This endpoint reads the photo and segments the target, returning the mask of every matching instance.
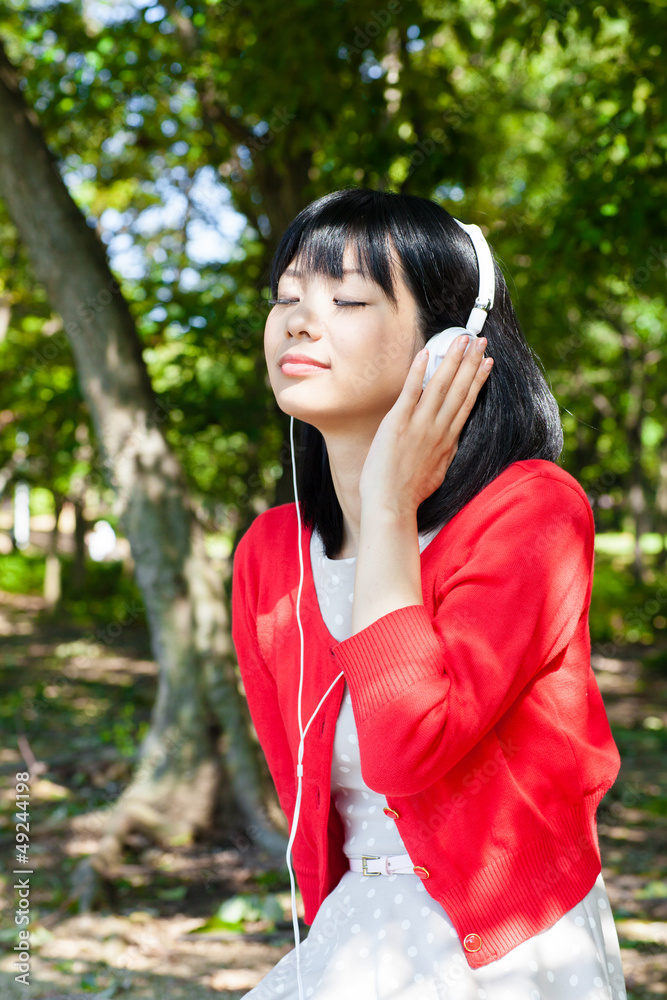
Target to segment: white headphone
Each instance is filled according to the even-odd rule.
[[[490,249],[480,228],[474,224],[466,225],[455,219],[458,225],[470,235],[477,258],[479,274],[479,286],[478,295],[465,327],[449,327],[428,339],[429,359],[423,383],[423,389],[437,369],[452,341],[462,335],[468,335],[471,340],[481,332],[488,312],[493,307],[495,288],[494,267]],[[290,878],[292,913],[295,942],[299,1000],[304,1000],[300,966],[300,940],[296,902],[295,880],[291,865],[291,850],[296,834],[302,794],[303,756],[305,736],[322,704],[334,686],[345,674],[341,671],[324,694],[304,730],[302,723],[301,705],[304,659],[304,639],[299,611],[301,594],[304,578],[304,571],[301,535],[302,530],[298,498],[293,432],[294,420],[292,415],[290,422],[290,435],[293,483],[298,525],[298,547],[300,566],[300,580],[297,596],[296,613],[300,634],[300,650],[301,660],[298,702],[298,715],[300,738],[297,760],[297,777],[298,781],[292,827],[287,847],[286,858]]]
[[[429,358],[423,382],[423,389],[435,372],[452,342],[460,336],[467,334],[470,341],[481,333],[488,311],[493,307],[495,291],[495,280],[493,260],[489,246],[480,228],[473,224],[464,224],[454,218],[457,224],[470,235],[477,258],[479,274],[479,284],[478,295],[465,327],[450,327],[431,337],[426,345],[429,349]]]

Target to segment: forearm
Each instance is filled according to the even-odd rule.
[[[362,773],[367,784],[382,795],[417,795],[450,771],[502,720],[536,677],[546,677],[546,698],[551,697],[549,684],[585,685],[590,656],[587,613],[593,572],[594,528],[590,504],[567,483],[555,482],[552,473],[522,476],[498,495],[477,514],[462,513],[456,535],[438,544],[442,566],[418,605],[392,609],[388,604],[376,610],[385,615],[332,647],[336,662],[344,671],[358,728]],[[378,590],[383,597],[389,593],[379,581]],[[537,719],[542,700],[533,704]],[[548,663],[555,669],[541,673]],[[500,749],[507,756],[509,744]]]
[[[365,508],[362,502],[359,540],[355,578],[351,634],[353,635],[367,627],[378,619],[396,609],[413,605],[423,605],[421,578],[421,563],[416,513],[411,516],[403,516],[368,503]]]

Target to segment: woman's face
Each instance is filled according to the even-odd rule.
[[[340,281],[320,275],[294,274],[294,259],[279,279],[277,300],[266,321],[264,345],[270,383],[279,406],[284,412],[312,425],[322,432],[354,428],[361,431],[360,422],[374,430],[398,398],[414,356],[423,344],[417,328],[417,306],[398,269],[395,273],[397,309],[380,287],[353,270],[358,267],[353,246],[348,244],[343,259],[345,273]],[[302,355],[326,367],[280,367],[281,359],[288,353]]]

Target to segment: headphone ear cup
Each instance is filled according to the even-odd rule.
[[[425,345],[428,349],[429,357],[423,381],[423,390],[429,381],[432,378],[450,346],[459,336],[466,335],[472,340],[476,335],[462,327],[452,327],[444,330],[436,334],[429,339]]]

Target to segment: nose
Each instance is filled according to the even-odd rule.
[[[286,325],[286,332],[291,337],[296,337],[302,335],[310,336],[314,339],[318,339],[321,335],[321,327],[315,310],[302,299],[297,305],[295,309],[290,311],[290,315]]]

